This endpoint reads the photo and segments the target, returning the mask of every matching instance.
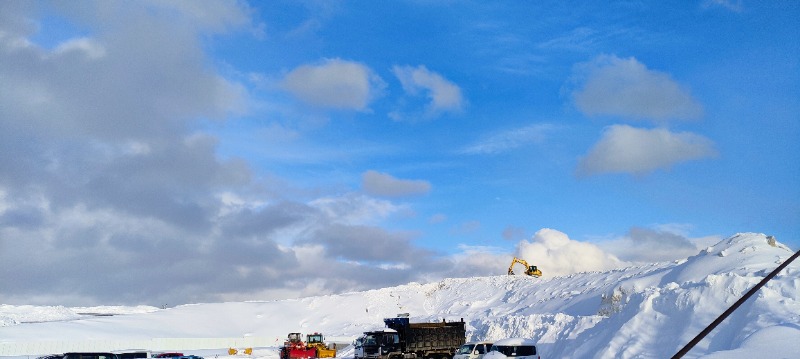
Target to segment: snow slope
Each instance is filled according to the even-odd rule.
[[[255,336],[276,338],[276,344],[290,332],[322,332],[329,338],[348,340],[367,330],[383,327],[382,318],[410,312],[413,321],[466,320],[468,340],[499,339],[510,337],[528,337],[537,341],[544,358],[663,358],[671,356],[772,270],[794,253],[762,234],[744,233],[726,239],[685,260],[650,264],[609,271],[580,273],[561,277],[543,277],[538,279],[522,276],[501,276],[455,279],[426,284],[412,283],[401,286],[368,291],[281,301],[197,304],[161,310],[150,307],[133,308],[113,317],[85,317],[70,308],[50,307],[31,307],[0,306],[0,341],[111,339],[128,339]],[[731,357],[798,357],[800,350],[800,264],[800,260],[787,267],[692,350],[686,357],[726,358]],[[84,313],[92,308],[80,308]]]

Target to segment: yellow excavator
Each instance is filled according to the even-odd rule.
[[[514,275],[513,266],[518,263],[525,267],[525,274],[534,277],[538,277],[542,276],[542,272],[535,266],[530,266],[525,260],[514,257],[508,269],[508,275]]]

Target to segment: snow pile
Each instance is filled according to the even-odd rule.
[[[368,291],[281,301],[201,304],[187,305],[163,310],[130,311],[119,317],[60,317],[60,321],[0,327],[0,341],[50,340],[230,337],[252,336],[274,338],[277,347],[289,332],[322,332],[329,340],[348,341],[365,331],[383,327],[382,318],[409,312],[413,321],[463,320],[467,322],[467,340],[497,340],[510,337],[526,337],[537,341],[544,358],[662,358],[671,356],[772,270],[793,254],[791,250],[761,234],[745,233],[726,239],[685,260],[555,277],[498,276],[444,280],[427,284],[412,283],[397,287]],[[689,358],[705,355],[714,358],[738,356],[763,357],[791,357],[800,351],[800,279],[800,263],[793,263],[764,287],[689,353]],[[47,320],[29,320],[37,315],[35,307],[2,306],[0,318],[13,317],[8,313],[30,311],[25,321],[18,315],[11,324]]]
[[[32,306],[28,305],[16,306],[0,304],[0,327],[15,325],[23,323],[51,322],[56,321],[67,321],[80,319],[92,316],[107,315],[137,314],[153,312],[159,310],[159,308],[148,306],[137,306],[133,307],[119,306],[75,307],[70,308],[62,306]]]

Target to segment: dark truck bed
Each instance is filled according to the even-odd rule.
[[[412,352],[417,353],[417,356],[428,357],[452,357],[459,347],[465,343],[465,324],[463,320],[456,322],[410,323],[408,318],[401,317],[397,318],[388,318],[384,319],[386,326],[397,331],[400,338],[400,342],[404,344],[403,352],[407,353]]]

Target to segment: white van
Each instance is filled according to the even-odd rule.
[[[521,338],[509,338],[494,342],[490,352],[483,357],[483,359],[506,359],[510,358],[523,359],[541,359],[537,350],[536,342],[531,339]]]
[[[477,342],[470,342],[466,343],[459,348],[456,353],[453,357],[453,359],[481,359],[485,354],[489,352],[491,348],[493,343],[489,341],[479,341]]]

